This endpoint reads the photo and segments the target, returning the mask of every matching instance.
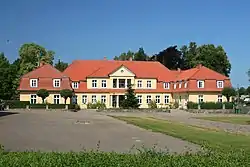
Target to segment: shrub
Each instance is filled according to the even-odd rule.
[[[148,103],[149,108],[153,109],[157,109],[157,105],[155,101],[153,100],[151,100],[149,104]]]
[[[229,102],[225,102],[224,105],[225,103],[225,109],[233,109],[234,104]]]
[[[102,103],[98,101],[99,102],[93,103],[88,103],[87,106],[88,109],[106,109],[106,104],[104,103]]]
[[[10,110],[11,109],[22,108],[27,108],[25,107],[31,103],[29,101],[25,101],[13,100],[7,100],[3,102],[5,102],[5,105],[9,105]]]
[[[209,102],[205,102],[200,104],[201,105],[201,109],[222,109],[223,107],[222,108],[222,103]]]
[[[30,105],[30,109],[46,109],[46,104],[30,104],[29,107]]]
[[[48,104],[49,109],[65,109],[65,104]]]
[[[179,103],[178,102],[174,102],[173,106],[175,109],[179,108]]]
[[[191,102],[187,102],[187,108],[190,109],[198,109],[198,103]]]

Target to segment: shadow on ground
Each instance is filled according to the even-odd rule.
[[[7,116],[15,114],[19,114],[16,112],[10,112],[4,111],[0,111],[0,117]]]

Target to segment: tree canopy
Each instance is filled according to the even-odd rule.
[[[37,96],[41,97],[42,99],[43,104],[44,102],[44,100],[49,96],[49,92],[45,89],[41,89],[37,91]]]
[[[62,72],[68,67],[68,63],[67,63],[60,61],[60,58],[58,61],[54,66],[56,69]]]
[[[138,61],[147,61],[149,58],[142,47],[140,47],[137,52],[133,52],[129,50],[130,51],[122,53],[120,56],[116,56],[115,55],[114,60],[119,60],[123,61],[128,60],[131,58],[133,59],[131,60]]]
[[[65,105],[67,100],[67,99],[72,97],[73,95],[73,94],[72,90],[68,89],[64,89],[60,91],[61,98],[62,97],[63,97],[65,101]]]
[[[230,101],[230,97],[235,96],[236,96],[236,92],[234,88],[229,87],[225,87],[222,91],[222,95],[225,96],[228,102]]]

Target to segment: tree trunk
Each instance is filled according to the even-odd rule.
[[[227,96],[226,99],[227,97],[227,102],[229,102],[230,101],[230,97]]]
[[[42,98],[42,102],[44,105],[44,100],[46,99]]]
[[[63,98],[65,99],[65,103],[66,105],[67,98]]]

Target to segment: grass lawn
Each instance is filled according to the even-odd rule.
[[[175,137],[180,138],[199,145],[208,144],[211,148],[218,149],[222,151],[227,151],[231,149],[243,149],[246,151],[250,151],[250,136],[245,135],[241,134],[227,133],[227,132],[210,129],[201,127],[191,126],[188,125],[175,122],[169,122],[169,121],[152,118],[129,117],[117,116],[113,116],[113,117],[127,122],[128,123],[133,124],[145,129],[149,129],[155,132],[158,132],[166,134]]]
[[[214,121],[229,123],[236,124],[246,125],[250,125],[250,117],[238,116],[231,117],[227,116],[222,116],[220,117],[196,117],[196,119],[200,119]]]

